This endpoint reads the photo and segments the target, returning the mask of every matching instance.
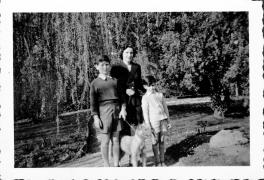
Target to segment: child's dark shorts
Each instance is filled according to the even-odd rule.
[[[114,135],[120,131],[121,131],[122,127],[121,120],[119,117],[120,110],[120,106],[119,103],[118,103],[110,101],[109,102],[105,102],[100,104],[99,108],[100,118],[102,122],[103,126],[100,130],[101,133],[109,133]]]

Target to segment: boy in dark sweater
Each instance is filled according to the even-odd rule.
[[[119,133],[122,129],[121,124],[121,118],[126,119],[126,109],[124,95],[122,95],[122,92],[119,92],[118,84],[116,79],[109,76],[111,66],[110,63],[110,59],[105,55],[98,57],[96,62],[95,67],[99,72],[98,77],[92,81],[90,89],[91,116],[92,114],[94,121],[95,127],[99,129],[101,133],[101,151],[104,162],[104,166],[110,166],[109,161],[109,154],[108,152],[110,139],[113,144],[113,148],[114,166],[118,166],[119,162]]]

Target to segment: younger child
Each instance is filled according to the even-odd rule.
[[[113,145],[113,150],[114,166],[118,166],[119,162],[119,133],[121,130],[121,118],[126,119],[125,100],[121,97],[123,97],[118,91],[117,84],[117,80],[109,76],[111,66],[110,65],[110,59],[105,55],[98,57],[96,62],[95,67],[99,72],[98,77],[92,81],[90,89],[90,93],[91,115],[93,116],[94,120],[95,127],[99,129],[101,133],[101,151],[104,162],[104,166],[110,166],[109,161],[109,154],[108,152],[110,139]],[[122,108],[120,107],[122,103]]]
[[[155,159],[155,166],[165,166],[164,161],[164,153],[165,149],[164,144],[164,136],[167,135],[168,127],[170,127],[169,118],[169,112],[162,93],[157,92],[157,91],[154,85],[155,83],[155,78],[152,76],[146,76],[143,81],[143,85],[146,90],[145,94],[142,98],[142,108],[143,112],[144,120],[147,126],[151,128],[152,133],[152,147]]]

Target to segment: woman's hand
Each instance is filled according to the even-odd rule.
[[[135,91],[131,89],[126,89],[126,94],[129,96],[131,96],[135,94]]]
[[[99,115],[95,115],[94,118],[94,123],[95,127],[99,129],[103,129],[103,125],[101,119],[97,116]]]
[[[123,118],[125,121],[127,114],[125,106],[122,106],[121,110],[119,114],[119,118]]]

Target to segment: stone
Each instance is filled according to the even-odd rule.
[[[210,138],[210,140],[209,144],[211,148],[219,148],[226,147],[234,145],[244,144],[248,143],[248,139],[243,137],[242,133],[240,131],[234,130],[222,130]]]
[[[248,164],[249,166],[250,162],[250,156],[249,151],[242,151],[244,152],[240,152],[237,158],[237,161],[241,162],[245,164]]]
[[[243,154],[247,152],[248,152],[248,148],[246,147],[245,147],[238,145],[234,145],[232,146],[221,148],[223,153],[228,156],[240,156],[238,155]]]

